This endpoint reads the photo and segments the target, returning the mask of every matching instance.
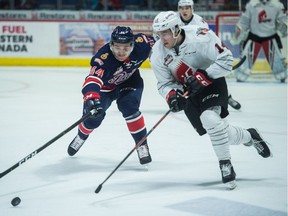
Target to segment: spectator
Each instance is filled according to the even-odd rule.
[[[15,7],[16,9],[29,10],[37,9],[39,8],[38,1],[36,0],[22,0],[24,1],[19,1],[17,2],[19,3],[15,2]]]
[[[92,0],[92,4],[91,2],[92,6],[91,9],[94,10],[103,10],[104,8],[104,6],[102,0]]]
[[[7,9],[5,10],[10,9],[10,5],[9,0],[0,0],[0,9]]]
[[[122,9],[122,5],[121,0],[110,0],[109,3],[109,10],[121,10]]]

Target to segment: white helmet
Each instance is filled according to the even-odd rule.
[[[164,12],[160,12],[154,19],[153,24],[153,31],[155,32],[162,31],[170,29],[173,34],[173,37],[175,37],[179,34],[180,30],[180,24],[181,22],[179,17],[176,12],[172,11],[168,11]]]
[[[186,6],[191,6],[192,9],[194,4],[193,0],[179,0],[178,3],[178,9],[181,5],[181,7]]]

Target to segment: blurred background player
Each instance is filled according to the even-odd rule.
[[[199,135],[203,135],[207,132],[210,138],[215,153],[218,159],[223,181],[231,190],[236,187],[235,179],[236,175],[231,162],[230,145],[236,145],[243,144],[247,146],[254,146],[260,155],[265,158],[270,157],[271,153],[269,148],[256,129],[252,128],[246,130],[229,124],[226,117],[230,114],[227,109],[228,105],[228,92],[225,77],[231,73],[233,61],[234,59],[230,50],[222,46],[221,40],[211,30],[194,25],[190,25],[181,27],[179,17],[174,11],[160,12],[155,18],[153,24],[153,30],[160,38],[153,47],[150,59],[152,68],[157,80],[157,85],[159,93],[167,102],[172,112],[177,112],[184,110],[185,114],[192,123]],[[182,91],[189,92],[188,100],[182,96]],[[189,119],[193,115],[193,119]]]
[[[200,26],[204,28],[208,28],[209,30],[209,25],[206,23],[202,17],[195,13],[194,14],[194,10],[193,6],[194,4],[193,0],[179,0],[178,3],[178,10],[181,22],[181,26],[190,25],[196,25]],[[238,110],[241,108],[241,104],[237,101],[233,99],[231,94],[228,91],[228,104],[233,108],[237,110]]]
[[[250,0],[247,4],[244,11],[241,15],[240,19],[236,26],[235,33],[231,41],[232,44],[240,44],[241,55],[247,57],[247,59],[242,66],[235,70],[235,74],[237,81],[245,82],[251,74],[251,70],[262,47],[263,48],[265,56],[269,64],[275,79],[285,83],[287,76],[287,66],[281,53],[282,45],[281,40],[277,32],[278,31],[280,32],[282,37],[287,37],[287,17],[284,13],[284,7],[282,3],[277,0]],[[287,57],[287,53],[283,56]]]
[[[72,156],[77,153],[94,129],[100,126],[106,114],[106,110],[110,107],[111,103],[115,100],[118,108],[126,122],[128,128],[136,144],[147,134],[144,119],[139,109],[143,90],[143,80],[140,75],[139,68],[143,62],[147,59],[154,44],[154,39],[143,34],[134,35],[130,27],[117,26],[112,33],[110,43],[105,44],[92,58],[90,63],[91,65],[90,73],[86,78],[82,87],[82,92],[84,101],[83,110],[83,115],[93,109],[97,109],[96,114],[80,124],[78,128],[78,133],[68,147],[68,154]],[[137,150],[138,156],[141,164],[146,164],[152,161],[146,139],[141,146]],[[110,134],[113,135],[113,130]]]

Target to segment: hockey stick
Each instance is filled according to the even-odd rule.
[[[102,188],[103,184],[115,173],[118,169],[126,160],[135,150],[136,149],[141,145],[154,130],[168,115],[171,111],[171,109],[169,109],[160,119],[150,130],[135,146],[126,156],[114,169],[102,183],[96,188],[95,193],[99,193]],[[183,95],[183,97],[187,96],[188,95],[188,91],[186,91]]]
[[[232,67],[232,70],[234,70],[238,68],[245,62],[246,58],[246,56],[243,56],[237,64]]]
[[[96,188],[95,193],[99,193],[102,188],[102,185],[115,173],[118,169],[126,160],[135,150],[136,149],[143,143],[152,132],[166,117],[171,111],[172,110],[170,110],[166,112],[161,118],[152,128],[135,146],[126,156],[114,169],[102,183]]]
[[[89,112],[85,114],[82,118],[77,121],[72,125],[62,132],[52,139],[42,146],[37,149],[31,153],[6,170],[4,172],[0,173],[0,178],[1,178],[24,163],[28,160],[30,159],[40,152],[53,143],[67,133],[78,125],[83,121],[87,119],[96,113],[96,110],[94,109]]]

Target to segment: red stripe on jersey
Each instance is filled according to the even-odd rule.
[[[143,38],[146,43],[148,43],[148,40],[146,36],[144,35],[142,35]]]
[[[101,92],[109,92],[113,91],[116,87],[114,86],[103,86],[101,90]]]
[[[145,130],[145,126],[144,117],[141,115],[133,119],[127,120],[126,121],[128,128],[131,134],[134,134],[139,132],[143,130],[144,128]]]
[[[93,83],[99,85],[99,86],[101,89],[103,85],[103,81],[99,78],[94,76],[88,76],[85,80],[84,84],[83,84],[82,88],[86,87],[88,85]]]
[[[80,123],[78,128],[83,134],[88,135],[93,132],[93,129],[88,129],[84,126],[83,122],[81,123]]]

